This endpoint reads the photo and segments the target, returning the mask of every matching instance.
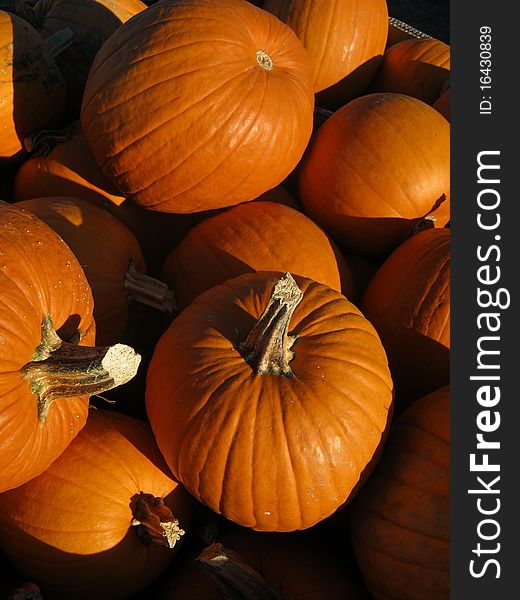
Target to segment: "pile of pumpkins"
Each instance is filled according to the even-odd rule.
[[[389,19],[386,0],[162,0],[145,4],[138,0],[15,0],[1,3],[0,28],[0,593],[9,598],[325,600],[375,599],[416,600],[449,598],[449,217],[449,46]]]

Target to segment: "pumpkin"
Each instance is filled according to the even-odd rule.
[[[79,114],[85,82],[90,68],[96,54],[104,43],[120,25],[134,15],[148,7],[139,0],[75,0],[71,2],[67,0],[14,0],[16,13],[28,21],[45,39],[66,27],[74,33],[71,45],[57,57],[56,62],[65,80],[67,91],[67,100],[69,107],[69,116]]]
[[[392,425],[382,458],[375,471],[350,507],[351,539],[357,559],[367,585],[376,600],[440,600],[449,598],[450,530],[450,392],[447,386],[417,401],[404,412]]]
[[[434,109],[435,109],[446,118],[446,120],[450,121],[450,88],[446,89],[432,105]]]
[[[302,202],[305,212],[335,238],[344,251],[370,258],[383,258],[407,238],[415,225],[427,216],[435,219],[435,226],[443,227],[449,219],[450,161],[450,127],[444,118],[434,109],[418,99],[399,94],[383,93],[367,95],[352,101],[333,114],[319,129],[314,142],[302,165],[299,182]]]
[[[31,25],[16,15],[0,10],[0,70],[2,74],[0,81],[0,121],[2,125],[2,134],[0,138],[0,163],[18,160],[23,154],[23,140],[26,135],[39,128],[57,126],[64,110],[66,93],[64,81],[54,60],[54,54],[59,52],[62,33],[46,41],[42,37]]]
[[[376,72],[384,52],[388,30],[388,12],[386,0],[344,0],[340,3],[333,0],[266,0],[262,7],[276,16],[291,27],[302,42],[310,58],[315,92],[327,91],[326,100],[323,104],[324,95],[320,97],[318,103],[327,106],[334,104],[339,107],[349,100],[361,94],[370,82]]]
[[[94,346],[95,326],[92,314],[93,302],[89,285],[77,260],[61,238],[37,217],[14,206],[0,202],[0,397],[0,437],[2,441],[0,453],[0,492],[18,486],[44,471],[64,450],[84,425],[87,417],[89,396],[126,382],[136,373],[140,358],[129,347],[118,344],[109,348]]]
[[[55,598],[127,598],[146,586],[175,558],[190,521],[191,500],[185,490],[172,479],[157,448],[150,430],[145,423],[111,411],[95,410],[85,427],[62,455],[42,474],[24,485],[0,495],[0,544],[8,557],[24,575],[51,592]]]
[[[387,353],[396,391],[396,408],[399,412],[413,401],[430,392],[449,383],[450,371],[450,230],[430,228],[420,232],[408,240],[393,252],[373,277],[361,301],[361,307],[365,315],[377,329]]]
[[[341,291],[341,272],[348,267],[344,264],[338,266],[338,260],[344,260],[335,251],[325,233],[303,214],[289,207],[274,202],[252,202],[237,206],[198,224],[168,257],[162,270],[161,277],[175,292],[179,309],[185,308],[199,294],[232,278],[248,272],[273,270],[288,271],[316,280],[336,290]]]
[[[18,202],[18,206],[33,213],[53,229],[67,244],[81,264],[92,290],[94,301],[94,315],[97,331],[97,342],[101,345],[112,344],[124,337],[128,332],[132,306],[137,302],[165,311],[172,312],[175,307],[175,301],[172,293],[165,284],[146,275],[146,265],[139,245],[136,239],[126,227],[107,212],[84,200],[73,198],[54,198],[39,198]]]
[[[168,253],[184,236],[190,230],[192,223],[192,215],[180,215],[157,213],[142,208],[130,202],[125,202],[125,199],[110,181],[104,176],[96,162],[86,142],[79,123],[63,131],[51,131],[41,132],[27,139],[27,145],[36,153],[20,166],[14,181],[14,195],[16,200],[23,200],[40,197],[63,196],[84,199],[108,211],[131,230],[138,240],[151,273],[158,273]]]
[[[373,456],[382,444],[392,405],[392,384],[385,354],[375,330],[354,305],[338,292],[306,278],[269,272],[258,272],[237,277],[198,296],[172,323],[158,342],[147,373],[146,396],[147,413],[159,447],[173,473],[197,499],[219,514],[241,525],[261,531],[288,531],[308,528],[333,513],[357,489],[373,466]]]
[[[81,115],[82,126],[88,143],[103,171],[125,195],[140,205],[164,212],[190,213],[233,205],[253,199],[281,182],[299,162],[311,134],[314,99],[309,63],[305,50],[291,29],[270,14],[242,0],[180,0],[173,3],[159,2],[121,26],[104,45],[96,57],[87,81]]]
[[[410,95],[431,105],[438,98],[450,74],[450,46],[439,40],[431,38],[404,40],[392,46],[386,51],[376,76],[371,85],[371,91],[376,92],[392,92]]]
[[[287,600],[368,600],[369,596],[364,587],[353,559],[349,561],[343,555],[313,532],[293,534],[260,533],[233,526],[220,537],[217,542],[204,549],[195,559],[188,557],[183,561],[177,561],[166,573],[154,597],[158,600],[213,600],[230,597],[239,597],[248,600]],[[222,585],[229,593],[230,587],[236,595],[229,596],[222,591]]]

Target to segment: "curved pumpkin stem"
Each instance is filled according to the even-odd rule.
[[[24,138],[24,146],[26,151],[32,153],[37,156],[46,156],[59,144],[71,138],[75,129],[78,125],[78,121],[76,121],[59,130],[40,130],[30,134]]]
[[[69,47],[73,42],[74,33],[68,26],[45,38],[45,44],[48,48],[52,54],[53,58],[55,58]]]
[[[136,301],[164,312],[173,312],[176,308],[176,304],[174,292],[163,282],[142,273],[138,272],[133,263],[130,264],[125,277],[125,291],[128,297],[132,301]]]
[[[288,335],[289,323],[296,307],[304,296],[290,273],[286,274],[278,280],[273,289],[267,306],[260,318],[249,334],[246,340],[240,345],[240,349],[244,351],[246,361],[252,363],[257,373],[289,376],[293,375],[289,363],[293,356],[291,348],[296,338]]]
[[[76,397],[100,393],[126,383],[136,374],[141,358],[131,347],[121,344],[105,347],[93,347],[81,346],[62,340],[57,334],[53,326],[51,317],[47,315],[42,325],[42,338],[40,344],[36,349],[31,361],[22,367],[22,377],[30,381],[32,391],[37,397],[38,416],[41,422],[45,422],[53,402],[59,398]]]
[[[179,521],[174,517],[169,507],[165,505],[162,499],[140,491],[134,500],[134,506],[132,512],[133,518],[130,524],[136,528],[136,533],[144,545],[149,546],[154,542],[172,549],[185,533],[180,527]]]
[[[238,554],[218,543],[214,543],[203,551],[196,560],[230,600],[281,600],[281,598],[266,580],[243,560]]]

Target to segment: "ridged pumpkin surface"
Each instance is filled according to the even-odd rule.
[[[48,317],[62,338],[67,340],[79,332],[79,345],[94,346],[95,326],[93,319],[93,301],[89,285],[78,262],[70,250],[54,231],[33,215],[0,201],[0,437],[2,441],[0,453],[0,491],[20,485],[45,470],[64,450],[85,424],[88,410],[88,396],[60,399],[53,403],[44,423],[40,421],[38,413],[38,399],[29,380],[23,378],[23,367],[33,359],[42,341],[42,329]]]
[[[450,46],[439,40],[431,38],[405,40],[394,45],[385,52],[383,59],[371,88],[375,92],[392,92],[410,95],[431,105],[439,97],[443,85],[450,75]]]
[[[0,546],[25,576],[53,593],[53,597],[62,599],[77,598],[126,599],[143,588],[161,572],[177,556],[178,544],[170,548],[153,543],[146,545],[138,536],[138,528],[131,525],[136,513],[136,496],[141,492],[163,500],[184,532],[188,531],[192,503],[184,489],[172,479],[158,450],[149,427],[141,421],[113,412],[98,409],[91,414],[85,427],[61,457],[54,462],[46,472],[21,487],[0,495]]]
[[[374,75],[384,52],[388,29],[388,12],[386,0],[343,0],[339,2],[335,0],[266,0],[263,5],[264,10],[269,11],[291,27],[295,31],[308,53],[311,61],[315,93],[332,86],[352,74],[343,84],[345,91],[345,102],[363,91]],[[356,70],[363,71],[363,76],[355,73]]]
[[[361,306],[364,314],[377,329],[387,353],[392,374],[396,388],[396,407],[399,411],[418,398],[450,382],[450,229],[429,229],[415,235],[392,253],[372,279],[362,299]]]
[[[57,125],[65,107],[65,84],[52,55],[43,38],[30,24],[17,16],[0,10],[0,162],[19,156],[23,148],[23,141],[25,136],[40,128],[52,127]]]
[[[291,29],[269,14],[243,0],[181,0],[155,4],[120,27],[97,54],[86,85],[81,118],[86,138],[103,172],[113,180],[124,195],[144,206],[166,212],[188,213],[229,206],[253,199],[281,182],[299,162],[311,134],[314,99],[309,62],[305,50]]]
[[[249,272],[275,270],[286,271],[306,277],[340,291],[341,285],[339,259],[325,233],[303,214],[289,207],[274,202],[251,202],[232,208],[197,225],[168,257],[162,270],[162,278],[175,292],[179,308],[184,308],[199,294],[227,280]]]
[[[446,600],[449,596],[450,530],[450,389],[446,386],[415,402],[392,424],[389,437],[380,463],[350,507],[351,534],[354,551],[366,583],[376,600]]]
[[[429,214],[436,218],[435,225],[443,227],[449,219],[450,165],[450,126],[436,110],[419,100],[400,94],[367,94],[352,101],[337,111],[320,127],[300,171],[300,193],[305,212],[334,237],[341,247],[351,253],[371,257],[385,256],[407,238],[416,223]]]
[[[235,278],[198,296],[173,322],[157,344],[147,375],[146,403],[148,416],[160,449],[174,474],[192,494],[213,510],[242,525],[263,531],[288,531],[307,528],[333,513],[355,490],[371,469],[374,454],[381,445],[392,405],[392,384],[384,351],[372,326],[344,296],[321,284],[299,277],[294,277],[303,295],[293,313],[282,303],[271,318],[258,322],[280,280],[281,273],[260,272]],[[287,326],[292,344],[288,372],[274,372],[261,366],[247,347],[251,331],[266,322],[268,330],[258,337],[260,345]],[[288,355],[275,345],[285,359]]]

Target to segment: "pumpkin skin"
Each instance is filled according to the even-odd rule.
[[[41,35],[28,23],[17,16],[0,10],[0,68],[2,75],[0,82],[0,121],[2,125],[2,134],[0,138],[0,164],[21,159],[23,152],[23,141],[25,136],[37,129],[57,126],[64,110],[66,93],[65,84],[51,52]]]
[[[141,0],[76,0],[72,3],[68,0],[15,0],[16,13],[32,24],[45,38],[66,27],[70,28],[74,35],[71,45],[57,57],[56,62],[65,80],[67,91],[67,101],[69,105],[69,116],[79,114],[84,88],[88,73],[95,56],[103,44],[120,25],[139,12],[148,8]]]
[[[386,0],[344,0],[340,2],[329,0],[318,2],[314,0],[266,0],[263,5],[264,10],[269,11],[291,27],[302,42],[310,58],[315,92],[320,92],[341,82],[333,92],[339,96],[338,106],[359,95],[368,85],[376,72],[384,52],[388,30],[388,12]]]
[[[217,539],[226,548],[239,555],[241,561],[256,571],[267,583],[280,599],[303,600],[370,600],[355,566],[353,558],[349,561],[342,552],[338,552],[312,531],[294,534],[261,533],[237,527],[232,527]],[[177,561],[174,566],[168,570],[155,597],[159,600],[221,600],[226,597],[211,578],[202,569],[190,556],[190,560]],[[257,598],[252,588],[251,593],[244,598]],[[204,557],[206,553],[202,552],[200,556]]]
[[[185,532],[188,528],[191,512],[191,500],[183,488],[170,477],[147,424],[115,412],[96,410],[90,416],[87,424],[63,455],[54,462],[46,472],[21,487],[0,495],[0,542],[7,556],[24,575],[50,591],[57,598],[127,598],[146,586],[176,557],[179,546],[175,544],[172,549],[155,544],[145,545],[137,534],[137,528],[130,526],[134,516],[135,497],[140,491],[162,499]]]
[[[289,332],[297,336],[289,366],[293,374],[258,373],[237,348],[244,342],[267,305],[275,283],[279,282],[280,273],[258,272],[233,279],[198,296],[173,322],[158,342],[147,373],[146,403],[148,416],[159,447],[173,473],[195,497],[214,511],[239,524],[256,530],[285,531],[308,528],[331,514],[352,495],[371,469],[374,454],[381,445],[392,404],[392,384],[384,351],[372,326],[344,296],[320,283],[294,276],[304,296],[290,319]]]
[[[363,297],[361,307],[365,315],[377,329],[386,350],[396,389],[396,410],[399,412],[413,401],[450,382],[450,229],[432,229],[418,233],[395,250],[380,268],[372,279]]]
[[[164,212],[190,213],[233,205],[253,199],[281,182],[300,160],[311,134],[314,99],[308,56],[291,29],[269,14],[243,0],[180,0],[174,3],[159,2],[121,26],[104,45],[96,57],[87,81],[81,115],[81,120],[86,139],[103,171],[125,195],[140,205]]]
[[[450,46],[439,40],[433,38],[425,39],[411,39],[402,41],[394,45],[386,51],[376,76],[370,87],[373,92],[395,92],[415,97],[429,104],[433,104],[440,94],[450,74]]]
[[[444,387],[417,401],[393,422],[381,461],[350,507],[351,538],[355,554],[367,585],[376,600],[433,600],[449,598],[450,521],[450,392],[449,387]]]
[[[77,260],[63,241],[46,225],[36,217],[14,206],[0,202],[0,287],[2,301],[0,315],[0,437],[3,441],[0,456],[0,492],[15,487],[40,474],[60,455],[85,424],[88,410],[88,396],[84,396],[55,400],[43,424],[38,417],[37,396],[32,392],[30,381],[22,378],[22,368],[31,361],[42,340],[42,326],[48,315],[61,338],[67,340],[79,333],[79,346],[93,346],[95,339],[95,324],[93,318],[93,301],[89,285]]]
[[[161,277],[175,292],[178,308],[182,309],[189,305],[197,295],[227,280],[249,272],[274,270],[279,271],[289,271],[325,284],[337,291],[341,290],[340,270],[335,252],[325,233],[303,214],[289,207],[271,202],[251,202],[234,207],[197,225],[168,257],[162,270]]]
[[[136,239],[126,227],[107,212],[84,200],[73,198],[51,198],[34,199],[18,202],[16,205],[34,214],[48,225],[65,241],[80,263],[91,287],[94,300],[94,314],[97,332],[97,344],[102,345],[114,344],[124,338],[127,333],[130,317],[131,304],[133,299],[125,284],[130,264],[138,273],[145,274],[146,267],[143,255]]]
[[[441,114],[445,117],[447,121],[450,121],[450,89],[445,90],[433,104],[433,107]]]
[[[158,274],[167,255],[176,244],[180,242],[192,227],[192,216],[157,213],[142,208],[130,202],[126,202],[124,198],[107,177],[103,175],[89,148],[78,123],[67,135],[66,139],[54,145],[53,139],[62,137],[60,132],[50,133],[42,142],[50,146],[47,152],[31,157],[20,166],[14,181],[14,196],[17,201],[40,197],[63,196],[83,199],[109,212],[131,230],[138,240],[151,273]]]
[[[405,95],[387,93],[367,95],[352,101],[333,114],[319,129],[314,142],[302,165],[299,179],[301,199],[305,212],[333,236],[344,251],[370,258],[383,258],[408,237],[416,224],[427,216],[435,218],[435,227],[443,227],[449,219],[450,163],[450,126],[439,113],[423,102]]]

